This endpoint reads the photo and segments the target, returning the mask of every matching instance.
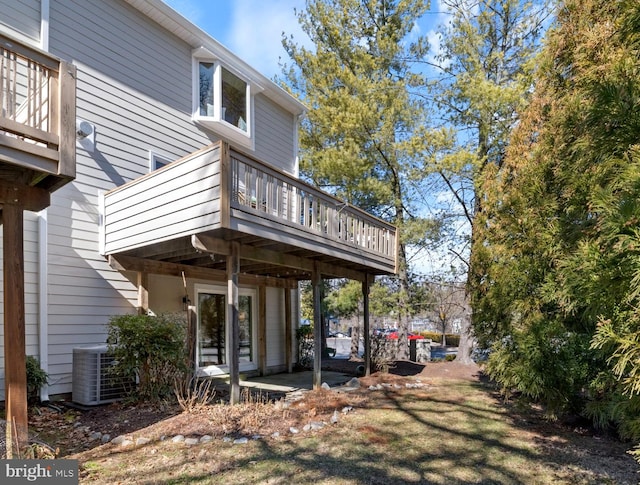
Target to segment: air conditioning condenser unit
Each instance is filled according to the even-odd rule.
[[[117,376],[111,370],[115,363],[113,355],[109,353],[106,345],[96,345],[96,346],[73,348],[72,378],[72,401],[82,405],[96,405],[109,403],[121,400],[125,396],[128,382]]]

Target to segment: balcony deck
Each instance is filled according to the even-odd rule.
[[[47,53],[25,45],[5,35],[0,35],[0,181],[31,187],[36,187],[51,192],[73,179],[75,175],[75,124],[76,94],[75,67]]]
[[[337,199],[283,172],[279,171],[219,142],[172,163],[160,169],[106,193],[103,199],[103,254],[113,257],[125,269],[149,270],[150,262],[178,267],[196,267],[223,271],[231,243],[239,243],[242,274],[291,279],[308,279],[315,268],[327,276],[361,279],[363,275],[392,274],[396,271],[396,232],[395,227]]]

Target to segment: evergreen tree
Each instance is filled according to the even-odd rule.
[[[549,12],[547,0],[480,0],[472,3],[467,0],[443,0],[442,4],[447,15],[447,23],[440,28],[440,53],[436,58],[439,74],[432,86],[432,94],[443,124],[450,132],[443,135],[443,149],[433,155],[429,173],[438,174],[443,191],[448,191],[454,202],[453,209],[446,209],[455,226],[459,226],[461,218],[469,230],[462,239],[458,234],[449,235],[449,248],[465,262],[467,277],[467,290],[474,301],[482,295],[487,261],[483,232],[490,229],[484,216],[485,184],[499,175],[503,163],[510,132],[518,121],[518,112],[526,105],[532,81],[532,60],[539,47],[539,39]],[[463,330],[458,360],[470,362],[468,332]]]
[[[617,423],[623,435],[640,441],[640,316],[640,232],[637,225],[640,220],[640,68],[640,7],[634,1],[567,0],[559,10],[556,25],[549,31],[539,63],[535,93],[516,130],[500,175],[487,184],[485,207],[486,226],[483,249],[487,269],[477,307],[476,334],[495,347],[487,369],[506,391],[515,389],[532,399],[542,401],[552,413],[568,410],[588,413],[597,424]]]
[[[409,147],[415,143],[424,143],[416,129],[426,124],[423,100],[411,94],[411,88],[423,81],[415,70],[415,63],[425,60],[427,42],[421,37],[412,42],[408,40],[416,21],[429,7],[423,0],[308,0],[305,11],[299,12],[299,22],[315,46],[312,50],[296,44],[293,39],[284,39],[284,45],[294,65],[286,73],[288,87],[310,108],[300,130],[301,174],[315,184],[353,204],[395,224],[399,230],[399,299],[398,304],[400,343],[400,358],[408,358],[407,326],[408,322],[409,288],[406,245],[424,241],[434,224],[420,217],[415,205],[422,174],[422,158],[413,156]]]

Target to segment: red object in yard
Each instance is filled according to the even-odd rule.
[[[420,335],[410,333],[408,336],[408,340],[413,340],[424,339],[424,337]],[[399,338],[398,333],[399,332],[392,332],[386,336],[389,339],[397,339]]]

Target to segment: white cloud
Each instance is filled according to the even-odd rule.
[[[228,47],[236,54],[265,75],[270,78],[280,73],[279,62],[288,61],[286,53],[281,43],[283,31],[286,36],[294,35],[294,40],[300,44],[306,37],[298,23],[294,8],[300,10],[304,9],[304,0],[271,0],[267,2],[258,2],[254,0],[238,0],[233,3],[230,30],[228,40]]]

